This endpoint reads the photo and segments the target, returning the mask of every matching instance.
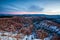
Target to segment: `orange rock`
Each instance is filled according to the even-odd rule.
[[[48,33],[42,30],[37,30],[37,34],[38,38],[44,39],[44,38],[48,36]]]

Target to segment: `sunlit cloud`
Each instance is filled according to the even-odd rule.
[[[0,12],[2,14],[9,14],[18,15],[29,14],[41,14],[52,15],[60,15],[60,12]]]

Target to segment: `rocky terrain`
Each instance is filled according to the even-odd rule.
[[[22,37],[20,34],[22,33],[25,36],[25,35],[28,35],[29,36],[29,35],[34,35],[34,37],[32,37],[32,39],[29,40],[31,40],[35,38],[35,39],[41,39],[44,40],[44,38],[49,38],[50,40],[59,40],[60,39],[60,24],[56,22],[54,20],[52,20],[45,17],[45,16],[30,16],[30,17],[27,17],[27,16],[14,16],[9,18],[0,18],[0,31],[2,34],[1,36],[7,35],[6,34],[3,34],[7,32],[12,32],[10,34],[12,33],[12,34],[15,34],[16,33],[17,35],[16,36],[9,35],[9,37],[15,37],[15,38],[19,38],[15,40],[17,40]],[[25,39],[28,40],[28,39]],[[49,40],[47,39],[47,40]],[[46,40],[46,39],[45,40]]]

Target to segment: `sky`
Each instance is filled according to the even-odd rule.
[[[60,15],[60,0],[0,0],[0,14],[42,14],[55,15]]]

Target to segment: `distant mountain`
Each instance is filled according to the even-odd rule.
[[[8,16],[6,17],[13,16],[28,16],[26,17],[31,16],[46,16],[44,17],[49,18],[60,19],[60,15],[51,15],[39,14],[23,14],[19,15],[11,14],[0,14],[0,17],[3,17]]]

